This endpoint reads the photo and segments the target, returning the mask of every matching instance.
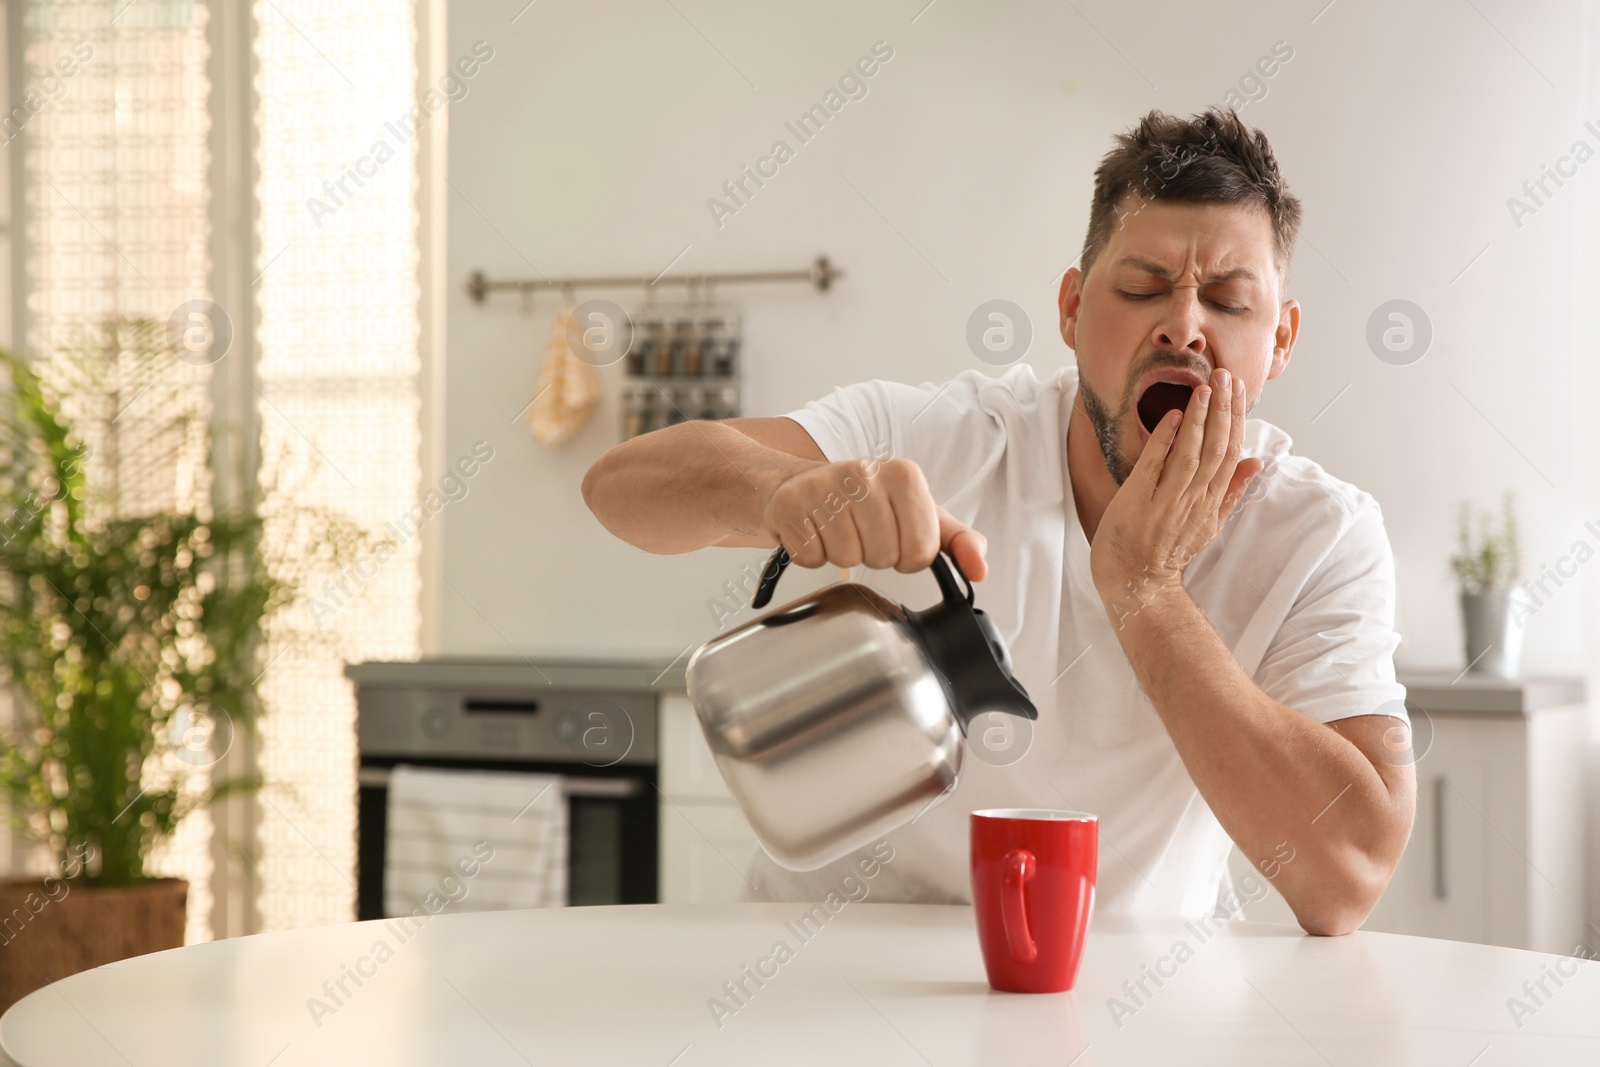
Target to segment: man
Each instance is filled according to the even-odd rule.
[[[623,443],[604,454],[583,480],[584,499],[608,530],[649,552],[674,553],[710,546],[786,546],[797,564],[920,571],[945,550],[980,587],[980,602],[1011,650],[1015,672],[1040,707],[1028,749],[1016,762],[968,757],[955,792],[888,837],[895,854],[873,885],[875,900],[968,901],[967,814],[981,807],[1071,808],[1096,813],[1102,829],[1097,908],[1183,915],[1238,914],[1226,865],[1231,842],[1274,884],[1307,932],[1334,935],[1359,928],[1385,888],[1409,837],[1416,797],[1403,688],[1394,681],[1393,560],[1376,500],[1293,453],[1283,430],[1246,416],[1264,387],[1287,367],[1300,326],[1300,305],[1283,294],[1301,214],[1264,135],[1214,108],[1187,120],[1151,111],[1100,164],[1080,266],[1066,271],[1059,291],[1060,329],[1077,362],[1043,383],[1022,363],[993,378],[973,369],[940,386],[871,381],[845,387],[784,417],[684,423]],[[748,877],[763,897],[816,899],[853,861],[797,875],[758,857]]]

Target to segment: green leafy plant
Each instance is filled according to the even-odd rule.
[[[1501,526],[1497,532],[1491,528],[1492,515],[1486,510],[1478,514],[1478,538],[1472,536],[1472,509],[1469,501],[1461,501],[1459,517],[1459,545],[1457,553],[1450,558],[1450,565],[1462,593],[1476,594],[1496,590],[1506,590],[1521,576],[1521,561],[1513,494],[1509,489],[1503,496]]]
[[[88,855],[87,881],[117,886],[147,880],[146,860],[189,813],[231,793],[260,788],[259,775],[219,776],[217,767],[237,731],[253,731],[258,715],[263,623],[297,595],[293,569],[264,551],[265,520],[253,510],[217,515],[192,483],[205,475],[209,444],[203,420],[177,399],[197,396],[195,370],[178,361],[159,322],[120,316],[98,325],[37,370],[24,359],[0,349],[0,368],[9,373],[10,389],[0,394],[0,661],[15,698],[14,725],[0,750],[0,774],[14,821],[57,856]],[[305,557],[327,559],[351,540],[348,520],[305,519],[290,516]]]

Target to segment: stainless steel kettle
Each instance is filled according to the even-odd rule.
[[[939,555],[930,567],[944,596],[941,602],[924,611],[907,610],[860,583],[838,582],[785,605],[700,646],[687,664],[687,690],[722,776],[767,854],[790,870],[811,870],[837,860],[915,818],[955,784],[961,766],[967,725],[975,715],[997,710],[1036,720],[1038,712],[1012,673],[1009,653],[987,617],[973,606],[973,588],[953,559]],[[751,607],[765,608],[790,557],[781,545],[765,567]]]

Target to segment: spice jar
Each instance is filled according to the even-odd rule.
[[[653,372],[655,354],[661,346],[662,323],[658,320],[650,320],[645,323],[644,337],[640,337],[636,334],[635,339],[626,356],[626,375],[633,377],[639,377]]]
[[[655,372],[656,376],[667,377],[678,375],[682,366],[684,353],[688,341],[690,324],[687,319],[680,319],[675,324],[674,334],[671,339],[658,353]]]
[[[707,335],[699,329],[694,329],[687,339],[680,371],[684,376],[697,378],[703,376],[706,360],[706,351],[709,341]]]
[[[733,377],[736,372],[738,355],[739,341],[738,337],[730,337],[725,340],[712,355],[711,372],[713,376],[723,378]]]
[[[665,425],[674,425],[685,421],[688,417],[683,409],[683,402],[682,391],[675,389],[661,389],[662,398],[661,402]]]
[[[640,385],[629,387],[624,393],[623,416],[623,439],[628,440],[650,431],[650,391],[648,387]]]

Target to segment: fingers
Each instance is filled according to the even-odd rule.
[[[894,566],[902,556],[908,533],[915,534],[909,522],[903,523],[897,513],[890,495],[880,484],[868,480],[862,483],[866,487],[859,499],[854,499],[847,512],[855,525],[861,547],[861,562],[870,569],[884,569]],[[931,515],[925,520],[931,527],[934,521]],[[924,538],[931,541],[934,535],[930,533]]]
[[[1254,477],[1264,469],[1263,461],[1252,456],[1240,462],[1234,474],[1218,512],[1219,524],[1225,522],[1238,505]]]
[[[1265,466],[1259,458],[1241,459],[1244,442],[1246,399],[1242,383],[1219,368],[1208,383],[1194,390],[1183,413],[1168,412],[1151,434],[1135,468],[1144,477],[1125,480],[1102,520],[1100,531],[1117,531],[1111,538],[1096,534],[1094,547],[1097,587],[1102,585],[1102,572],[1113,585],[1138,580],[1141,564],[1146,575],[1156,568],[1181,574],[1195,554],[1209,544],[1256,474]],[[1119,540],[1134,547],[1101,550],[1102,541],[1114,547]]]
[[[1191,396],[1171,451],[1163,467],[1157,491],[1170,498],[1180,495],[1194,482],[1201,463],[1201,448],[1206,435],[1213,390],[1209,384],[1195,390]]]
[[[770,499],[765,515],[768,526],[787,548],[793,563],[813,569],[830,563],[844,568],[859,565],[910,573],[926,569],[942,549],[949,552],[970,580],[979,581],[986,577],[986,538],[938,506],[918,465],[903,459],[869,465],[850,462],[826,464],[801,472],[779,486]]]
[[[793,563],[806,568],[819,568],[829,561],[830,553],[848,546],[849,540],[834,529],[829,539],[830,527],[839,526],[839,519],[826,505],[831,494],[837,501],[841,478],[829,465],[820,465],[793,476],[778,486],[768,501],[764,515],[766,525],[787,551]]]
[[[1195,449],[1194,464],[1188,488],[1193,493],[1206,498],[1211,492],[1212,482],[1227,455],[1232,421],[1232,379],[1219,369],[1211,375],[1203,425],[1194,442]]]
[[[792,562],[802,567],[813,568],[822,566],[826,561],[822,539],[814,524],[809,518],[803,516],[797,519],[792,519],[780,525],[779,541],[787,551]]]
[[[1182,423],[1187,417],[1174,410],[1167,413],[1158,423],[1144,447],[1135,466],[1135,471],[1143,476],[1137,483],[1131,475],[1124,484],[1122,491],[1127,491],[1128,484],[1134,484],[1146,499],[1153,497],[1169,459],[1174,440]]]
[[[820,531],[826,561],[840,567],[853,567],[862,563],[864,552],[860,535],[852,516],[847,515],[822,524]]]
[[[896,551],[890,563],[897,571],[908,573],[925,568],[940,549],[940,528],[936,505],[919,467],[912,463],[890,461],[880,471],[874,493],[879,495],[894,515],[897,529]]]
[[[941,547],[952,555],[964,575],[973,582],[983,581],[987,574],[986,552],[987,541],[984,535],[955,519],[942,507],[938,507]]]
[[[1208,492],[1212,500],[1220,500],[1226,496],[1235,474],[1242,451],[1245,425],[1245,404],[1242,379],[1234,376],[1227,391],[1225,403],[1223,394],[1219,393],[1212,407],[1227,413],[1225,421],[1218,419],[1215,442],[1208,440],[1208,455],[1204,458],[1209,461],[1215,452],[1216,464],[1209,477]]]

